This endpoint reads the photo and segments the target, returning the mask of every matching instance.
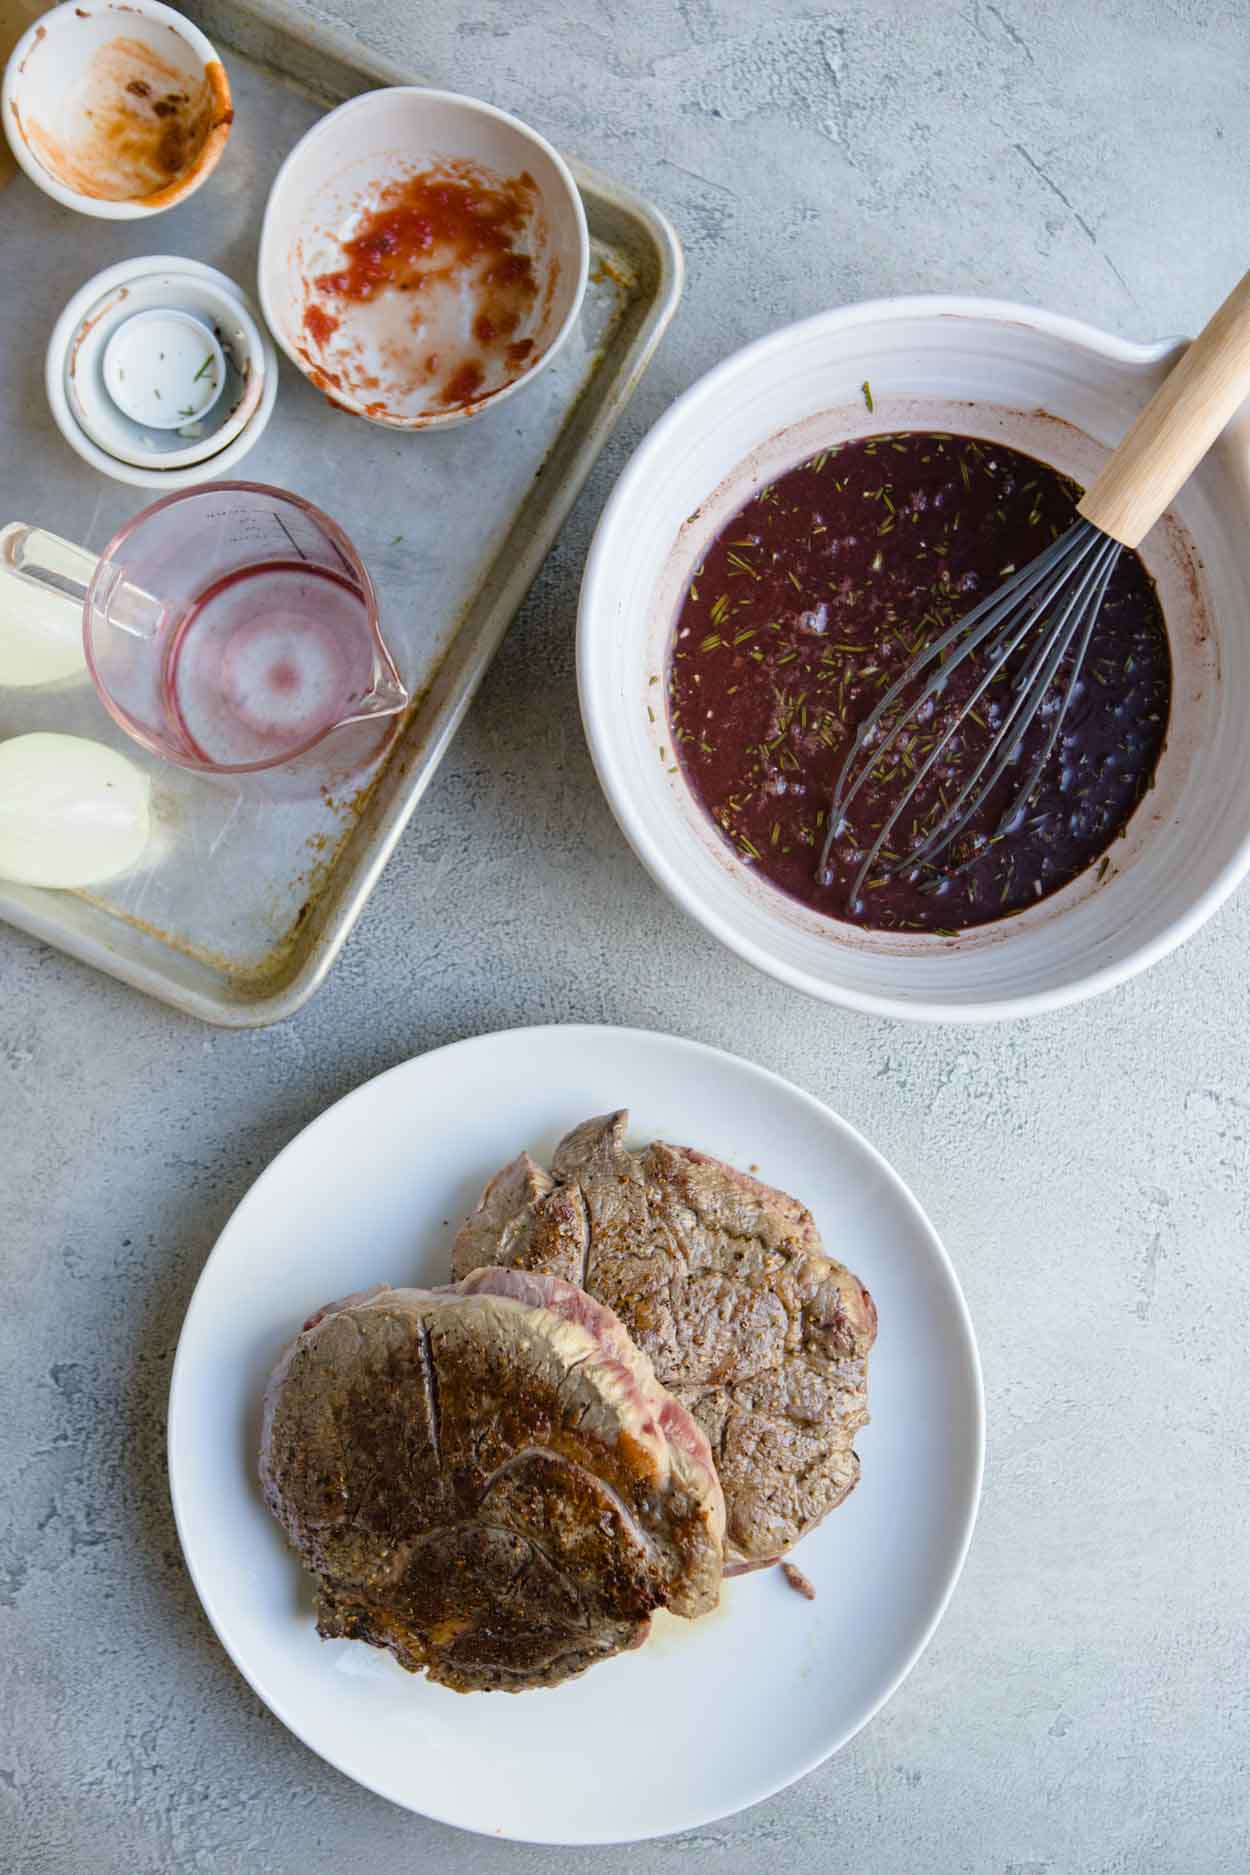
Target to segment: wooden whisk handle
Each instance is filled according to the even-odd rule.
[[[1081,515],[1129,548],[1136,547],[1201,460],[1250,391],[1250,273],[1246,274],[1188,349],[1134,423],[1078,506]]]

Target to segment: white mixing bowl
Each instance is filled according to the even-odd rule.
[[[825,1000],[868,1012],[931,1021],[979,1021],[1052,1009],[1120,983],[1168,952],[1207,919],[1250,869],[1250,413],[1245,407],[1141,549],[1165,607],[1173,664],[1172,718],[1155,785],[1101,868],[1018,915],[952,937],[867,931],[820,916],[771,886],[730,848],[696,802],[674,760],[665,709],[669,636],[689,576],[724,523],[761,487],[830,443],[885,431],[935,429],[1002,440],[1087,485],[1177,357],[1183,341],[1135,344],[1040,310],[1001,302],[932,296],[868,303],[818,315],[755,343],[710,372],[669,410],[635,453],[602,516],[585,570],[579,620],[579,680],[584,723],[602,786],[632,847],[671,897],[731,949],[774,977]]]

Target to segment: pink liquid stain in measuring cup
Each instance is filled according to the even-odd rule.
[[[237,569],[212,584],[190,607],[171,636],[164,660],[163,704],[181,734],[204,760],[223,767],[270,760],[301,749],[334,725],[353,715],[372,678],[372,642],[367,605],[358,585],[340,573],[299,560],[267,562]]]

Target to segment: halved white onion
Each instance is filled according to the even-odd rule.
[[[0,877],[38,886],[69,888],[102,882],[131,868],[142,855],[149,836],[149,780],[134,764],[108,747],[84,738],[37,731],[0,744]]]

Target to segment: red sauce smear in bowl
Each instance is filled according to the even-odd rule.
[[[319,344],[324,345],[339,327],[339,320],[333,317],[320,305],[313,303],[306,308],[303,323],[310,336]]]
[[[1109,849],[1150,787],[1165,740],[1171,695],[1171,665],[1165,624],[1155,587],[1138,555],[1124,550],[1118,560],[1054,751],[1020,825],[1000,834],[1000,821],[1048,736],[1055,687],[985,809],[947,855],[926,866],[871,875],[857,899],[851,891],[865,853],[951,718],[987,670],[977,652],[953,671],[942,693],[871,774],[850,809],[822,875],[817,869],[833,789],[855,730],[919,650],[1071,525],[1080,490],[1047,465],[995,441],[916,431],[856,440],[813,457],[759,492],[712,542],[688,589],[675,625],[668,677],[670,731],[687,784],[740,858],[785,892],[828,916],[869,928],[950,933],[1009,915],[1062,889],[1095,861],[1105,875]],[[999,725],[1015,666],[1009,661],[955,736],[892,834],[885,860],[902,859],[960,790]]]
[[[517,339],[518,330],[533,308],[540,289],[534,259],[526,249],[536,205],[537,183],[527,171],[505,180],[467,163],[449,162],[389,185],[343,246],[343,265],[314,278],[313,289],[331,302],[366,304],[388,291],[417,295],[436,281],[469,280],[476,310],[472,326],[473,351],[446,361],[449,375],[437,398],[448,407],[468,403],[481,392],[491,360],[502,361],[511,377],[531,357],[533,339]],[[314,301],[304,312],[304,328],[321,344],[340,323]]]

